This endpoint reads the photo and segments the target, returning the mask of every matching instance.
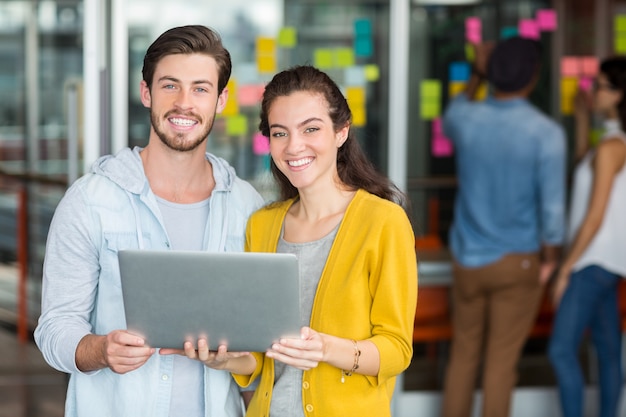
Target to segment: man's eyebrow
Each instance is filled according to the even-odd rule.
[[[160,78],[159,77],[158,82],[167,81],[173,82],[175,83],[179,83],[181,82],[178,78],[171,76],[164,76]],[[214,87],[214,84],[209,80],[205,80],[201,79],[199,80],[195,80],[191,83],[194,85],[203,84],[207,84],[211,86],[212,87]]]

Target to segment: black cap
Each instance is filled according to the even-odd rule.
[[[534,76],[537,72],[540,62],[540,43],[534,40],[520,37],[511,37],[497,44],[488,60],[487,71],[487,78],[496,89],[503,92],[517,92],[528,86]]]

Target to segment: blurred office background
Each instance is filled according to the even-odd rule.
[[[585,88],[597,70],[597,59],[626,50],[626,0],[255,0],[204,1],[196,0],[0,0],[0,322],[4,340],[26,355],[16,353],[0,371],[0,385],[18,389],[22,399],[8,415],[56,415],[52,404],[37,406],[37,398],[62,397],[64,379],[50,374],[32,346],[31,335],[39,313],[42,265],[47,230],[55,207],[69,185],[100,155],[147,143],[150,117],[138,98],[143,56],[148,45],[167,28],[185,24],[205,24],[219,31],[233,58],[229,105],[216,122],[208,142],[208,150],[229,160],[240,175],[257,187],[267,199],[273,198],[266,139],[258,133],[258,110],[263,87],[275,72],[296,64],[313,64],[327,71],[341,86],[354,113],[354,130],[373,163],[410,195],[420,268],[420,305],[428,300],[428,288],[433,290],[432,300],[444,294],[437,304],[445,315],[445,291],[450,281],[450,268],[446,245],[455,191],[454,150],[440,130],[439,118],[449,99],[461,90],[472,58],[468,44],[482,40],[496,40],[516,34],[541,39],[545,64],[533,102],[572,132],[571,100],[577,88]],[[397,415],[427,415],[436,408],[447,354],[447,336],[416,338],[414,363],[404,376],[395,406]],[[554,394],[554,379],[544,354],[549,328],[528,341],[520,371],[520,390],[528,387],[546,410]],[[45,394],[36,387],[61,381],[55,394]],[[593,364],[589,363],[589,384],[593,390]]]

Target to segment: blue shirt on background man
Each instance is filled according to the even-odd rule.
[[[490,96],[484,101],[470,101],[465,94],[459,94],[447,107],[443,120],[445,133],[455,146],[458,185],[449,245],[455,260],[465,267],[479,267],[496,261],[506,254],[536,252],[544,245],[553,246],[562,245],[564,238],[565,208],[566,143],[563,129],[523,98],[498,99]]]

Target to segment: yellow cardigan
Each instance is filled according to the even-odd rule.
[[[319,282],[313,304],[310,326],[313,330],[340,337],[374,342],[380,353],[380,366],[378,377],[365,376],[355,373],[341,382],[341,370],[325,363],[303,373],[302,389],[304,412],[306,417],[390,416],[390,403],[397,375],[407,368],[412,357],[412,335],[417,295],[417,267],[414,236],[411,225],[403,209],[395,204],[359,189],[348,207],[338,231]],[[275,252],[286,213],[295,200],[290,200],[273,204],[258,211],[249,218],[246,235],[246,250],[254,252]],[[246,414],[251,417],[265,416],[269,414],[274,378],[274,362],[262,353],[254,353],[258,364],[252,375],[233,375],[239,385],[246,387],[261,374],[261,380]]]

